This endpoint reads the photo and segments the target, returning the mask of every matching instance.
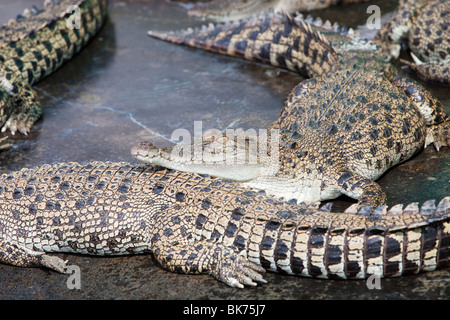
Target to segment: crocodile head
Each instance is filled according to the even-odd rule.
[[[228,159],[226,151],[219,156],[218,152],[219,147],[217,144],[213,147],[211,143],[202,138],[200,144],[200,153],[194,152],[194,145],[190,142],[181,144],[171,147],[162,148],[154,145],[150,142],[142,142],[131,149],[131,154],[142,162],[177,170],[196,173],[241,182],[251,181],[259,177],[264,166],[262,163],[245,161],[252,157],[244,152],[229,154]],[[244,157],[243,162],[237,160]]]

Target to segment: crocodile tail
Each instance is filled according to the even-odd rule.
[[[319,32],[312,29],[310,25],[302,20],[297,21],[288,14],[270,13],[235,22],[205,26],[194,29],[190,28],[176,32],[163,33],[151,31],[147,32],[151,37],[175,43],[203,49],[208,51],[265,63],[297,72],[305,76],[314,77],[329,72],[338,62],[338,54],[326,38]]]
[[[304,216],[300,215],[280,221],[270,220],[265,223],[259,254],[249,251],[249,257],[267,269],[280,272],[311,277],[334,279],[363,279],[372,276],[389,277],[413,274],[450,266],[450,197],[446,197],[436,206],[434,200],[425,202],[419,209],[418,203],[413,203],[405,207],[397,205],[389,209],[385,206],[372,210],[366,207],[356,212],[356,205],[351,206],[343,213],[331,213],[329,204],[317,210],[312,210]],[[311,225],[311,218],[315,221]]]

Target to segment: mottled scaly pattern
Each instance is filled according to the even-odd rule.
[[[0,262],[25,267],[46,267],[62,272],[66,272],[66,262],[48,252],[67,252],[96,255],[112,255],[152,253],[161,266],[171,271],[193,274],[206,273],[232,286],[254,285],[258,282],[265,282],[260,274],[265,269],[285,273],[311,277],[339,279],[360,279],[375,274],[379,276],[397,276],[435,270],[449,265],[450,241],[450,197],[445,198],[437,204],[429,200],[419,207],[416,202],[406,206],[398,205],[388,210],[384,205],[373,212],[362,210],[358,212],[353,205],[343,213],[331,213],[329,204],[323,207],[290,204],[251,189],[196,174],[125,163],[93,162],[83,165],[76,163],[60,163],[4,174],[0,178]]]
[[[45,0],[44,9],[40,10],[34,7],[30,10],[26,9],[24,13],[0,28],[0,126],[3,132],[9,129],[12,133],[19,131],[26,134],[42,112],[36,93],[31,86],[54,71],[71,58],[94,36],[103,24],[107,9],[107,0],[67,0],[59,1]]]
[[[358,199],[360,208],[369,205],[376,207],[386,202],[386,196],[379,185],[373,181],[394,165],[406,160],[426,145],[433,143],[437,149],[450,143],[450,119],[440,102],[416,82],[398,75],[396,69],[377,52],[377,48],[372,43],[357,38],[328,22],[311,24],[303,19],[275,13],[237,22],[205,26],[201,28],[165,33],[150,31],[152,37],[228,55],[266,63],[294,71],[312,78],[301,83],[292,90],[287,99],[279,117],[269,128],[281,131],[277,169],[273,163],[261,163],[248,169],[245,185],[264,190],[269,194],[308,203],[335,198],[342,194]],[[193,165],[190,157],[181,157],[170,151],[144,145],[136,154],[140,160],[180,170],[202,173],[233,179],[233,169],[243,173],[242,166],[211,164]]]
[[[445,85],[450,85],[450,2],[446,0],[418,1],[414,0],[402,0],[395,15],[388,21],[378,33],[376,39],[381,43],[381,47],[389,54],[395,58],[398,58],[400,51],[400,44],[403,39],[407,42],[413,58],[413,62],[407,61],[401,58],[401,61],[409,66],[422,78],[429,81]]]
[[[200,17],[204,19],[211,19],[217,21],[233,21],[248,17],[254,14],[257,14],[271,10],[278,12],[286,12],[309,11],[321,9],[325,8],[331,5],[357,3],[369,1],[367,0],[213,0],[206,2],[202,2],[191,4],[186,4],[174,2],[188,9],[188,15]]]

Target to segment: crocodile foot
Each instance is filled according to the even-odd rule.
[[[41,265],[48,268],[56,271],[62,273],[67,273],[67,260],[62,260],[61,258],[44,254],[40,257],[40,261]]]
[[[399,61],[404,64],[415,72],[421,78],[427,81],[443,85],[450,85],[450,65],[448,60],[432,63],[434,62],[424,62],[422,61],[412,53],[410,54],[415,62],[406,61],[408,60],[400,59]]]
[[[230,249],[221,248],[220,252],[220,256],[217,263],[213,265],[210,272],[213,277],[227,284],[232,287],[240,288],[244,288],[244,285],[257,286],[256,282],[267,283],[267,281],[263,279],[261,273],[265,273],[265,269],[255,263],[251,262],[245,257],[237,253],[230,248]]]
[[[450,122],[445,122],[436,125],[428,126],[427,129],[425,141],[425,147],[426,147],[431,144],[433,144],[438,151],[441,147],[446,146],[450,146]]]
[[[30,132],[31,128],[35,122],[35,118],[31,117],[26,114],[13,113],[8,119],[1,129],[1,132],[5,132],[10,129],[12,135],[13,135],[18,131],[23,134],[26,135]]]

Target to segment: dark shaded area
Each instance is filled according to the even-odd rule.
[[[101,32],[81,53],[55,73],[37,85],[44,111],[43,117],[28,136],[15,135],[13,149],[0,154],[1,171],[17,170],[23,167],[62,161],[112,160],[117,161],[135,161],[129,153],[130,148],[142,140],[149,140],[158,144],[168,144],[173,130],[181,127],[193,132],[194,121],[203,120],[203,129],[216,128],[264,128],[276,118],[287,94],[301,79],[297,75],[271,67],[220,56],[151,39],[146,34],[147,30],[174,30],[203,23],[187,17],[183,9],[161,1],[130,1],[110,0],[108,20]],[[71,255],[60,255],[81,269],[81,290],[68,290],[66,283],[68,276],[41,269],[23,269],[0,264],[0,299],[270,299],[447,299],[450,295],[450,272],[446,270],[415,276],[381,280],[381,290],[368,290],[365,281],[344,281],[316,280],[273,274],[266,274],[268,284],[243,290],[232,289],[208,276],[194,276],[169,273],[158,267],[150,256],[102,258]],[[379,180],[388,195],[391,204],[438,199],[450,194],[450,147],[438,152],[429,148],[413,159],[391,170]],[[357,6],[333,8],[312,14],[353,26],[364,24],[368,16],[365,12],[367,4]],[[3,0],[0,6],[0,23],[4,23],[33,4],[42,8],[42,0]],[[443,103],[450,113],[450,94],[448,89],[425,84]],[[384,13],[393,9],[396,1],[375,1]],[[335,207],[345,207],[349,202],[342,198]]]

